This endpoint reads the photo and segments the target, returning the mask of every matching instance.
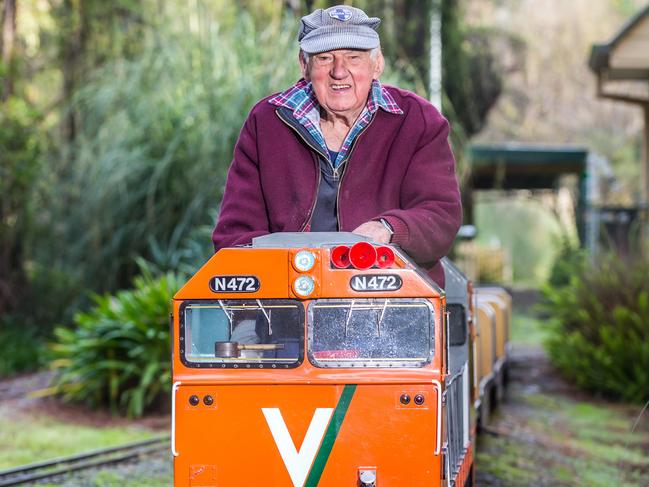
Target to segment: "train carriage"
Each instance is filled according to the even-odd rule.
[[[492,402],[492,390],[495,379],[494,364],[496,361],[496,318],[494,310],[489,304],[478,301],[476,305],[476,321],[477,325],[475,346],[476,350],[476,360],[475,373],[477,389],[477,394],[475,398],[474,406],[480,418],[484,422],[488,422],[489,414],[493,408]]]
[[[506,298],[510,295],[500,288],[490,287],[477,287],[476,293],[477,302],[479,307],[490,309],[492,313],[491,325],[493,337],[484,341],[490,342],[493,354],[490,374],[488,380],[483,380],[483,386],[481,394],[486,404],[497,403],[504,398],[506,367],[508,356],[509,328],[510,315],[508,311],[511,301]]]
[[[374,245],[358,235],[347,233],[274,234],[254,239],[252,246],[224,249],[215,254],[174,297],[172,440],[175,486],[332,486],[336,485],[383,486],[465,485],[471,481],[475,424],[472,400],[476,349],[472,345],[475,330],[471,327],[472,305],[468,280],[449,262],[445,262],[448,296],[397,247]]]

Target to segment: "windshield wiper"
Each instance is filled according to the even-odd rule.
[[[386,298],[383,305],[381,312],[378,318],[377,325],[377,334],[380,339],[381,335],[380,327],[384,317],[389,300],[390,299]]]
[[[350,307],[347,313],[346,322],[345,320],[344,334],[345,340],[347,337],[347,333],[349,324],[351,320],[355,300],[353,299],[352,298]]]
[[[268,334],[272,336],[271,315],[272,310],[270,311],[266,311],[261,302],[259,299],[255,299],[258,305],[265,317],[268,323]]]
[[[233,331],[233,313],[230,311],[228,311],[222,301],[223,300],[218,300],[219,305],[222,310],[228,319],[230,327],[230,336],[232,335]]]

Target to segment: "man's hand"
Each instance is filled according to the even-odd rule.
[[[388,229],[381,223],[377,221],[369,221],[362,224],[355,229],[353,233],[367,237],[377,243],[384,244],[389,244],[391,237],[391,235]]]

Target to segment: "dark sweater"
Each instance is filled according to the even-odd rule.
[[[351,231],[364,222],[385,218],[394,229],[392,242],[402,247],[414,260],[427,269],[434,280],[443,286],[443,271],[438,261],[449,250],[461,222],[461,205],[453,158],[448,142],[449,124],[429,102],[410,92],[392,87],[386,87],[405,114],[401,115],[378,110],[369,126],[357,138],[339,184],[337,213],[339,231]],[[254,106],[243,126],[234,151],[234,159],[229,171],[219,217],[213,236],[215,249],[251,243],[252,238],[266,233],[309,230],[321,176],[317,152],[265,98]]]

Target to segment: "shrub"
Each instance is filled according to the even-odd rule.
[[[559,252],[552,266],[548,280],[549,285],[555,287],[567,286],[570,282],[571,276],[585,264],[587,255],[584,250],[571,243],[567,238],[563,238],[560,244]]]
[[[26,242],[30,234],[35,210],[32,202],[33,186],[37,180],[40,161],[41,144],[35,125],[39,113],[23,99],[12,96],[1,102],[0,119],[0,182],[0,317],[6,313],[13,313],[23,311],[21,306],[24,291],[27,286],[25,263]],[[0,72],[3,65],[0,61]]]
[[[193,26],[194,14],[189,6],[162,12],[156,25],[147,28],[137,55],[108,62],[90,74],[75,94],[71,107],[81,115],[76,138],[68,153],[62,153],[56,180],[43,187],[42,239],[47,239],[49,245],[35,250],[37,260],[59,268],[77,280],[74,286],[100,293],[126,288],[138,271],[133,259],[138,255],[170,271],[186,249],[182,244],[197,227],[213,224],[213,211],[218,208],[234,144],[245,116],[256,101],[293,83],[299,75],[294,34],[296,23],[277,19],[256,26],[250,14],[243,12],[230,24],[225,5],[205,12],[206,18]],[[193,262],[194,269],[212,253],[208,236],[206,251]]]
[[[44,340],[37,327],[31,326],[24,326],[23,318],[12,315],[6,315],[0,318],[0,342],[2,345],[2,352],[0,355],[0,377],[10,376],[17,373],[28,372],[36,370],[42,366],[42,351],[44,347]]]
[[[563,281],[570,274],[567,269],[572,267],[572,273],[565,284],[547,288],[543,291],[547,301],[544,307],[551,317],[551,333],[546,343],[547,349],[554,364],[570,379],[583,388],[609,397],[638,402],[649,400],[649,278],[649,255],[645,253],[629,263],[613,255],[601,256],[594,265],[571,255],[572,264],[566,264],[561,271]]]
[[[181,285],[181,278],[170,273],[154,279],[150,272],[145,271],[143,275],[134,279],[134,289],[121,291],[115,295],[94,296],[94,307],[87,312],[77,314],[74,319],[75,328],[59,327],[54,330],[56,342],[52,344],[52,367],[58,371],[54,388],[66,400],[86,403],[92,406],[108,405],[113,412],[125,413],[133,417],[141,416],[145,411],[154,407],[170,393],[170,348],[169,315],[172,295]]]

